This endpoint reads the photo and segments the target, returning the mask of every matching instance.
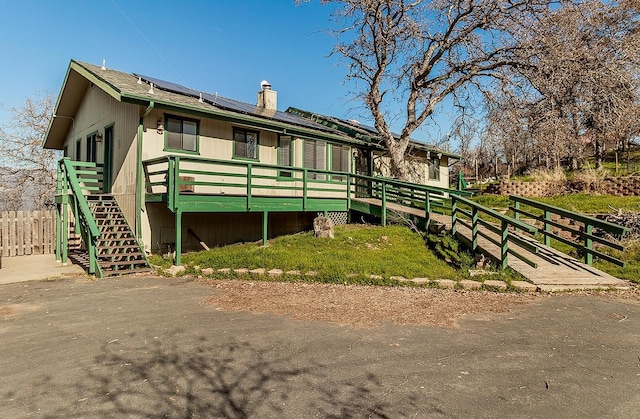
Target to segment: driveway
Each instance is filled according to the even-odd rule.
[[[637,300],[588,295],[562,295],[536,300],[505,313],[466,315],[455,330],[428,326],[383,326],[365,329],[274,315],[225,310],[204,302],[213,294],[223,292],[210,285],[186,280],[131,277],[91,281],[81,277],[51,281],[39,281],[0,285],[0,393],[3,417],[261,417],[305,418],[310,417],[636,417],[640,409],[640,307]]]

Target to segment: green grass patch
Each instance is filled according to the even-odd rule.
[[[263,268],[267,270],[278,269],[285,271],[316,272],[312,280],[324,282],[347,283],[374,283],[393,284],[388,279],[392,276],[402,276],[406,278],[427,277],[433,279],[461,279],[469,274],[457,270],[439,258],[426,247],[423,237],[402,226],[378,227],[357,225],[335,226],[335,239],[315,238],[311,232],[281,237],[270,240],[268,246],[263,246],[253,243],[232,245],[185,255],[182,262],[192,267],[220,269],[225,268],[237,269],[241,268],[252,269]],[[371,280],[370,275],[381,275],[384,280]]]
[[[612,212],[612,209],[622,209],[636,211],[640,211],[640,197],[636,196],[630,196],[624,197],[609,195],[570,194],[566,195],[560,195],[551,197],[537,198],[535,199],[545,203],[572,211],[581,213],[598,214],[604,214]]]
[[[625,262],[626,266],[623,268],[607,262],[596,259],[595,267],[618,278],[628,280],[632,282],[640,284],[640,242],[635,242],[627,244],[627,251],[623,252],[606,248],[598,249]]]

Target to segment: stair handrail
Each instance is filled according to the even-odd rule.
[[[87,200],[84,195],[82,188],[78,180],[77,174],[72,162],[67,156],[58,162],[63,176],[63,182],[70,186],[75,205],[71,206],[78,211],[78,221],[80,221],[81,231],[85,236],[85,241],[89,255],[89,273],[96,274],[100,277],[102,276],[101,268],[98,263],[96,252],[97,244],[97,240],[100,234],[100,231],[89,207]]]
[[[71,188],[72,193],[76,199],[79,211],[81,216],[84,220],[89,230],[91,238],[94,239],[99,236],[100,232],[96,222],[92,215],[87,201],[83,194],[82,189],[78,181],[75,169],[72,164],[70,159],[68,157],[61,159],[64,176]]]

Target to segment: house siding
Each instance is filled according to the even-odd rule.
[[[137,132],[140,112],[139,106],[135,105],[120,103],[97,87],[89,86],[86,91],[74,119],[74,127],[66,138],[64,146],[68,147],[70,156],[76,156],[76,148],[79,138],[81,147],[80,152],[81,160],[86,160],[87,136],[96,132],[104,135],[105,127],[112,126],[114,131],[112,169],[113,177],[112,192],[120,205],[129,224],[135,227],[136,214],[135,195],[137,162],[136,151]],[[97,143],[96,152],[96,159],[99,164],[104,164],[105,141]]]

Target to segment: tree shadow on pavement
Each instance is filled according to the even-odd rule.
[[[214,417],[235,418],[258,417],[301,417],[314,416],[334,418],[364,417],[381,418],[405,416],[415,410],[415,397],[397,394],[391,401],[375,375],[360,370],[357,377],[332,377],[324,365],[305,365],[304,361],[281,356],[276,350],[259,350],[246,343],[213,344],[202,336],[187,349],[174,344],[164,344],[158,341],[140,348],[133,348],[119,344],[106,344],[90,365],[83,366],[85,373],[73,384],[56,383],[56,377],[49,377],[41,382],[35,396],[43,399],[38,404],[51,399],[44,417],[96,417],[121,416],[138,418],[175,417]]]

